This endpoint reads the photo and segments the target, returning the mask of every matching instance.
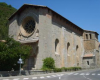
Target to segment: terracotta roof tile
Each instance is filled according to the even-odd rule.
[[[6,42],[6,40],[0,40],[0,42]]]
[[[95,55],[91,54],[86,54],[82,57],[93,57]]]

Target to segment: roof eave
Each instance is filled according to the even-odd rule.
[[[96,33],[98,36],[99,34],[97,32],[88,30],[84,30],[84,31]]]
[[[27,6],[31,6],[40,7],[45,7],[47,6],[39,5],[27,4],[22,5],[15,13],[14,13],[10,16],[8,20],[12,19],[12,18],[24,8]]]

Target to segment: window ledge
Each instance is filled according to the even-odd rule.
[[[59,53],[55,52],[56,55],[59,55]]]
[[[70,56],[68,53],[67,56]]]

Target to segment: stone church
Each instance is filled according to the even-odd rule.
[[[14,13],[9,19],[9,36],[13,36],[14,39],[22,44],[26,45],[30,45],[32,48],[32,49],[29,54],[30,54],[30,57],[27,59],[23,68],[26,69],[30,70],[35,68],[36,69],[41,69],[41,68],[43,64],[43,59],[45,59],[47,57],[52,57],[55,61],[55,66],[59,68],[64,67],[73,67],[78,66],[84,68],[90,68],[99,67],[100,65],[100,56],[99,49],[98,34],[97,32],[86,30],[84,30],[78,26],[62,16],[56,12],[46,6],[24,4],[21,8]]]

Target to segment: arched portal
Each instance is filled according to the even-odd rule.
[[[35,64],[36,66],[36,63],[39,49],[38,46],[38,42],[33,43],[29,44],[32,46],[32,50],[30,51],[30,55],[28,59],[26,61],[24,67],[25,70],[31,70],[36,68]]]

